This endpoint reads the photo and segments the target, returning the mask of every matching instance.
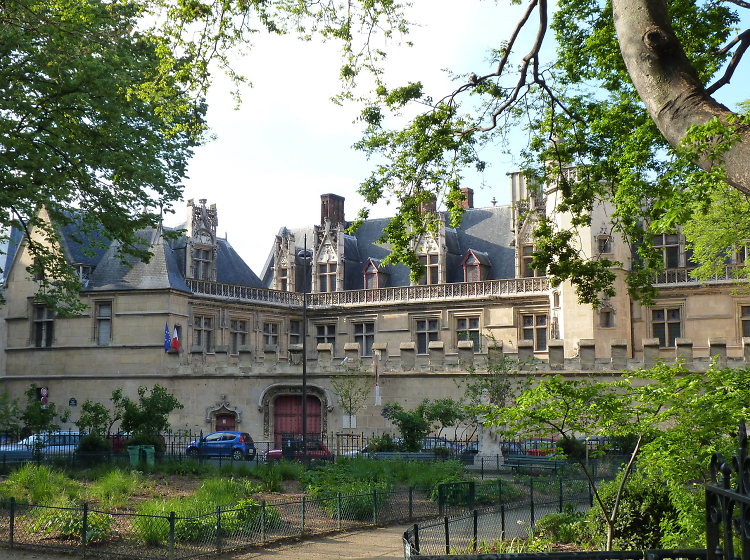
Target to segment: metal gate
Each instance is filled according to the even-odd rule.
[[[302,428],[302,397],[298,395],[283,395],[276,397],[274,403],[274,440],[278,445],[282,440],[282,435],[294,434],[295,438],[301,436]],[[320,437],[321,431],[321,401],[315,396],[307,395],[307,428],[308,436],[315,437]]]

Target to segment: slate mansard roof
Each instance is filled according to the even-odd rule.
[[[58,229],[61,237],[60,242],[70,264],[88,266],[94,269],[82,291],[98,291],[152,289],[171,289],[191,293],[185,279],[187,270],[185,260],[187,240],[184,235],[174,240],[164,239],[162,227],[141,229],[137,234],[143,247],[149,247],[153,255],[148,264],[132,257],[122,260],[118,254],[118,243],[108,241],[99,231],[84,235],[79,228],[79,223],[74,222]],[[241,258],[227,240],[219,238],[217,242],[217,282],[254,287],[264,287],[259,278]],[[7,276],[7,272],[23,234],[13,228],[10,234],[11,241],[7,249],[7,255],[2,255],[2,260],[8,264],[3,270],[3,276]]]
[[[458,228],[445,227],[446,263],[446,282],[451,283],[464,282],[463,260],[470,249],[483,254],[490,265],[487,280],[514,278],[515,274],[515,250],[513,246],[514,236],[512,228],[512,207],[508,206],[467,209]],[[380,263],[391,253],[389,247],[377,243],[389,218],[368,219],[360,226],[355,235],[344,235],[344,281],[346,290],[363,289],[362,269],[370,258]],[[410,286],[409,270],[405,265],[388,266],[388,276],[387,287]],[[302,249],[304,234],[308,235],[308,249],[312,246],[313,228],[289,229],[283,226],[278,233],[282,236],[293,233],[298,251]],[[274,252],[273,246],[261,275],[264,287],[271,287],[273,282]]]

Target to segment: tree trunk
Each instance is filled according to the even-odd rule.
[[[689,126],[703,124],[715,117],[722,119],[733,114],[729,109],[714,100],[706,91],[674,33],[665,0],[613,0],[614,22],[622,55],[631,78],[650,115],[665,138],[673,147],[677,147],[686,134]],[[750,193],[750,130],[744,126],[740,131],[740,140],[724,156],[727,183],[746,193]],[[703,160],[696,162],[704,169],[711,168],[711,162]]]

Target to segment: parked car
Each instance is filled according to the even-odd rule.
[[[531,438],[520,443],[521,447],[526,455],[533,456],[548,456],[554,454],[556,450],[556,445],[554,439],[538,438]]]
[[[422,451],[433,451],[442,448],[448,449],[449,454],[453,455],[460,451],[460,446],[457,444],[443,437],[430,436],[422,439]]]
[[[301,439],[291,439],[283,442],[282,447],[269,450],[262,454],[263,460],[269,462],[279,462],[283,459],[297,460],[298,461],[303,459],[303,448]],[[309,439],[306,442],[308,460],[315,460],[334,461],[333,455],[321,440]]]
[[[34,434],[16,443],[11,443],[0,446],[0,454],[8,458],[23,460],[32,459],[37,453],[43,457],[65,455],[72,455],[76,449],[82,436],[77,432],[70,431],[66,432],[61,431],[47,434]]]
[[[217,431],[209,434],[200,439],[194,441],[189,444],[186,449],[187,456],[197,456],[200,454],[205,457],[219,457],[223,456],[230,457],[234,460],[253,460],[256,455],[256,451],[252,437],[247,433],[235,431]]]

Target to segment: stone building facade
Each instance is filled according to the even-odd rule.
[[[727,276],[701,285],[689,278],[684,240],[678,233],[661,239],[668,270],[657,282],[661,294],[655,306],[645,307],[628,299],[622,271],[618,271],[617,294],[598,310],[579,305],[574,291],[568,283],[553,288],[542,272],[530,268],[534,224],[542,212],[566,226],[567,216],[555,214],[556,188],[543,192],[527,187],[521,173],[511,176],[513,205],[472,208],[470,191],[466,190],[466,212],[459,228],[450,228],[441,213],[435,213],[438,229],[414,242],[427,273],[415,283],[404,266],[382,264],[389,249],[376,243],[387,220],[367,220],[354,235],[347,234],[343,198],[330,193],[321,197],[321,221],[309,228],[294,230],[282,227],[272,243],[267,261],[258,277],[225,240],[217,236],[218,209],[204,200],[188,202],[184,236],[167,240],[162,228],[141,231],[140,237],[153,248],[152,261],[121,263],[115,246],[90,252],[73,240],[73,226],[60,231],[64,251],[85,282],[80,298],[89,307],[80,317],[59,318],[33,300],[36,285],[25,270],[32,261],[22,237],[14,232],[7,250],[3,289],[7,304],[0,309],[0,388],[19,398],[31,382],[49,389],[50,399],[77,419],[77,408],[87,399],[105,403],[116,388],[135,398],[139,386],[161,383],[186,406],[170,418],[173,428],[209,431],[237,426],[259,440],[276,440],[300,427],[303,337],[306,331],[309,431],[341,431],[347,421],[334,393],[330,377],[344,373],[372,377],[377,359],[382,403],[396,401],[410,409],[426,398],[454,397],[470,366],[482,370],[487,359],[505,354],[523,360],[537,358],[540,370],[612,376],[619,370],[652,361],[657,356],[669,359],[681,356],[699,369],[714,355],[733,364],[744,363],[750,328],[750,299]],[[634,267],[629,248],[609,231],[606,207],[595,208],[591,227],[580,235],[581,250],[592,256],[602,255]],[[356,429],[372,436],[390,428],[372,399],[356,418]],[[181,349],[164,351],[164,327],[178,333]],[[307,324],[303,326],[303,293],[307,293]]]

